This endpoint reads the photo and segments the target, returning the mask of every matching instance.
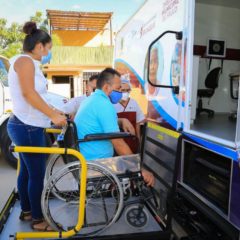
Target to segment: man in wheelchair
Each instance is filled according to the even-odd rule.
[[[143,230],[147,226],[149,226],[149,214],[145,208],[145,203],[149,201],[153,202],[154,207],[158,205],[152,190],[146,185],[154,185],[154,179],[151,174],[145,170],[141,170],[140,156],[137,154],[131,154],[122,156],[105,158],[99,159],[96,155],[96,159],[88,161],[87,166],[88,170],[87,177],[86,210],[85,222],[83,228],[79,234],[83,237],[95,236],[103,232],[113,231],[114,227],[110,228],[114,223],[120,221],[125,218],[125,222],[130,229],[134,228]],[[42,195],[42,206],[44,215],[50,225],[53,229],[66,231],[73,228],[76,222],[76,210],[79,199],[79,173],[81,167],[77,159],[68,155],[59,156],[63,161],[63,165],[60,158],[53,159],[49,162],[46,173],[47,182]],[[83,139],[79,139],[77,135],[77,129],[74,122],[69,121],[67,125],[59,136],[58,141],[59,146],[65,148],[73,148],[81,152],[81,144],[112,139],[121,139],[132,136],[131,134],[122,132],[97,134],[87,134]],[[145,178],[143,172],[145,171],[150,179]]]
[[[96,91],[83,102],[81,108],[79,108],[74,120],[77,127],[78,138],[83,139],[85,135],[92,134],[100,133],[104,133],[119,132],[118,118],[116,112],[112,103],[118,102],[121,99],[122,93],[119,91],[121,87],[120,74],[113,69],[109,68],[100,73],[97,82],[97,87]],[[103,158],[112,157],[115,150],[118,155],[128,155],[132,153],[128,145],[121,139],[114,139],[112,140],[106,140],[80,143],[81,152],[87,160],[93,160],[97,158]]]
[[[144,228],[148,221],[148,215],[144,206],[146,201],[153,198],[150,189],[145,185],[154,186],[154,179],[153,174],[140,168],[140,158],[138,154],[133,155],[130,149],[123,139],[127,137],[133,137],[132,133],[120,132],[118,124],[117,114],[111,102],[119,101],[119,96],[121,99],[121,93],[117,91],[121,87],[120,74],[113,69],[105,69],[99,76],[97,84],[97,90],[83,102],[75,118],[74,122],[69,121],[58,138],[58,144],[64,148],[73,148],[79,151],[86,158],[88,169],[87,177],[86,210],[85,224],[80,234],[84,236],[96,235],[109,228],[112,224],[116,222],[125,214],[125,220],[131,227],[140,228]],[[46,173],[47,182],[42,195],[42,208],[45,217],[53,229],[65,231],[72,228],[76,222],[75,218],[77,205],[79,198],[79,172],[81,168],[79,162],[67,155],[62,155],[63,165],[60,164],[57,158],[49,162]],[[114,157],[114,150],[119,157]],[[125,164],[125,169],[121,167]],[[54,194],[54,198],[50,197]],[[69,217],[67,221],[66,215]]]
[[[84,101],[78,111],[74,120],[77,128],[78,139],[83,139],[86,135],[91,134],[98,134],[115,133],[120,131],[119,129],[118,118],[113,104],[117,103],[122,97],[122,93],[119,91],[121,87],[121,83],[120,74],[115,70],[111,68],[107,68],[99,74],[97,81],[97,88],[95,92]],[[94,141],[84,142],[79,143],[79,145],[81,152],[87,160],[92,160],[100,158],[108,158],[114,156],[114,152],[119,156],[132,154],[131,150],[124,140],[121,138],[117,138],[113,139],[99,140]],[[142,174],[145,180],[149,186],[154,186],[154,178],[152,174],[146,170],[142,170]]]

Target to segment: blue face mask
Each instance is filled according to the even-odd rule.
[[[48,54],[46,56],[42,56],[41,62],[42,64],[46,64],[49,63],[52,57],[52,55],[51,51],[48,51]]]
[[[115,91],[113,90],[109,96],[110,99],[113,104],[115,104],[119,102],[121,100],[122,96],[122,92]]]

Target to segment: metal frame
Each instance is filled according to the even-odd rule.
[[[78,218],[78,222],[74,229],[66,232],[62,231],[63,232],[17,232],[12,238],[18,240],[42,238],[49,238],[58,239],[72,237],[71,239],[87,239],[83,236],[76,235],[82,227],[84,223],[86,190],[87,165],[83,156],[76,150],[69,148],[54,148],[32,147],[12,147],[10,151],[29,153],[38,153],[57,154],[66,155],[64,154],[72,155],[79,159],[81,163],[82,167],[82,171],[80,172],[81,186],[79,207]],[[151,214],[156,220],[158,224],[162,230],[155,231],[151,232],[142,233],[139,232],[128,234],[105,236],[94,236],[94,239],[137,239],[135,240],[144,239],[148,239],[150,238],[154,240],[159,238],[164,239],[168,239],[171,234],[171,221],[172,211],[168,211],[169,217],[167,223],[164,225],[154,211],[150,203],[144,202],[144,204]],[[4,209],[4,216],[9,215],[12,207],[17,198],[13,199],[11,198],[8,202],[9,208]],[[177,168],[178,162],[177,160],[175,163],[175,169],[173,183],[174,185],[172,189],[175,189],[178,167]],[[62,129],[46,129],[45,131],[48,133],[62,133]],[[169,201],[168,207],[172,207],[172,202],[168,197]],[[171,191],[171,197],[174,192],[175,191]],[[151,126],[150,122],[147,127]],[[142,143],[144,146],[144,139]],[[0,217],[0,224],[2,220]]]
[[[19,232],[15,234],[15,239],[18,240],[23,240],[27,238],[29,239],[44,238],[67,238],[76,235],[77,231],[78,233],[82,227],[84,223],[85,210],[86,188],[87,170],[87,166],[86,161],[82,154],[74,149],[56,148],[34,147],[20,147],[16,146],[11,148],[11,151],[25,153],[34,153],[57,154],[66,154],[75,156],[79,161],[80,161],[81,165],[80,180],[79,208],[78,213],[78,221],[74,229],[64,232]]]
[[[183,36],[183,34],[180,30],[180,32],[172,31],[169,30],[164,32],[151,43],[148,48],[148,63],[147,65],[148,73],[150,68],[150,63],[151,49],[154,44],[165,35],[168,34],[175,34],[177,40],[182,40]],[[164,88],[169,88],[174,90],[172,91],[176,94],[179,94],[179,86],[173,86],[163,85],[155,84],[150,81],[149,74],[147,74],[147,80],[149,84],[155,87]]]
[[[172,185],[167,198],[168,208],[167,218],[166,222],[162,222],[165,228],[165,231],[172,231],[171,226],[173,214],[172,209],[174,200],[175,192],[176,192],[178,175],[180,167],[180,159],[179,157],[181,152],[181,148],[182,136],[179,132],[167,129],[161,126],[156,125],[150,122],[145,125],[148,127],[145,130],[143,135],[144,137],[143,139],[147,138],[147,129],[148,128],[166,134],[166,135],[171,137],[177,139],[177,145],[175,158],[173,174]],[[143,163],[144,149],[144,142],[141,149],[141,159]]]

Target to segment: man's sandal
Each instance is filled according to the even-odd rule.
[[[32,220],[31,227],[33,230],[41,232],[50,232],[54,231],[48,223],[43,219],[38,219],[40,220]],[[42,223],[45,222],[46,224],[46,226],[44,227],[37,227],[35,226]]]
[[[19,218],[21,221],[31,221],[32,220],[32,216],[30,211],[28,212],[21,211]]]

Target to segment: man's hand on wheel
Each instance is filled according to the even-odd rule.
[[[153,187],[155,183],[155,179],[152,173],[144,169],[143,168],[141,172],[143,177],[143,178],[147,185],[148,186]]]

